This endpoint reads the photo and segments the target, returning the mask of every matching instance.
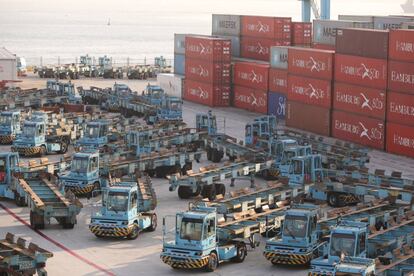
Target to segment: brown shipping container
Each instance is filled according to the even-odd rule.
[[[268,91],[268,84],[269,65],[267,64],[251,62],[235,62],[234,67],[233,75],[234,81],[233,79],[234,84],[264,91]]]
[[[229,86],[216,85],[209,83],[202,82],[189,80],[185,80],[184,85],[183,98],[190,101],[213,107],[216,106],[230,106],[230,94],[231,90]]]
[[[389,59],[399,61],[414,62],[414,30],[390,30],[389,49]]]
[[[414,63],[402,62],[392,61],[390,60],[388,64],[388,89],[393,91],[406,93],[414,95]]]
[[[387,108],[387,121],[390,122],[412,126],[414,126],[414,95],[410,95],[388,91]]]
[[[267,114],[267,108],[268,104],[267,99],[268,96],[266,91],[257,90],[250,88],[239,86],[234,86],[234,96],[233,103],[235,107],[258,113]]]
[[[298,48],[290,47],[288,50],[288,69],[289,73],[293,73],[299,75],[328,80],[332,80],[333,74],[334,52],[314,49],[302,48]]]
[[[414,158],[414,127],[407,126],[391,123],[387,123],[387,141],[386,146],[387,152],[406,156]]]
[[[386,92],[385,90],[369,88],[337,82],[334,85],[333,108],[337,110],[348,111],[354,113],[363,115],[384,120],[386,111]]]
[[[338,29],[336,39],[336,53],[350,55],[367,57],[379,59],[388,59],[389,31],[378,30],[360,29]]]
[[[383,150],[385,146],[385,122],[382,120],[375,119],[358,115],[354,115],[346,112],[338,111],[332,111],[332,136],[336,138],[348,141],[370,147],[378,149]]]
[[[188,58],[190,59],[186,59],[185,66],[185,73],[186,79],[188,79],[217,84],[230,85],[231,75],[230,77],[231,64],[229,63],[215,62],[215,63],[204,60],[198,59],[194,59]]]
[[[215,37],[199,36],[185,36],[185,54],[186,58],[190,58],[203,59],[211,61],[230,62],[231,58],[231,39],[223,39]]]
[[[286,125],[291,127],[304,130],[326,136],[330,136],[330,109],[320,107],[292,101],[288,100],[286,106]]]
[[[290,101],[300,102],[312,105],[315,105],[327,108],[331,108],[331,104],[332,102],[331,98],[332,90],[332,83],[330,80],[326,80],[311,78],[289,74],[288,77],[288,90],[287,99]]]
[[[387,85],[387,60],[375,59],[363,57],[353,56],[348,55],[336,54],[335,57],[335,81],[359,85],[362,86],[382,89],[386,89]]]
[[[241,16],[241,35],[246,36],[260,38],[288,40],[289,42],[291,39],[291,18],[279,17],[252,16],[251,16]]]
[[[287,94],[288,77],[288,73],[287,70],[270,68],[269,73],[269,91],[276,92],[284,94]]]

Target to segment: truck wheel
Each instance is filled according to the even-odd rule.
[[[62,141],[60,146],[61,148],[59,152],[59,154],[65,154],[68,150],[68,144],[66,142]]]
[[[75,224],[76,223],[70,222],[65,221],[62,226],[63,226],[64,229],[73,229]]]
[[[243,243],[241,243],[236,246],[237,248],[237,255],[231,260],[234,262],[238,263],[242,263],[245,259],[247,255],[247,249],[245,244]]]
[[[135,222],[133,226],[131,233],[126,237],[130,240],[134,240],[137,239],[137,238],[139,234],[139,228],[137,224]]]
[[[205,270],[208,272],[212,272],[216,270],[218,266],[218,258],[216,253],[215,252],[211,252],[209,256],[207,266],[206,264]]]
[[[204,185],[204,187],[202,189],[201,194],[203,198],[207,198],[211,201],[215,199],[216,197],[216,192],[215,185],[211,184],[213,185]]]
[[[226,188],[224,184],[220,183],[216,184],[214,184],[215,186],[216,195],[220,194],[224,197],[225,196]]]
[[[152,232],[156,230],[157,226],[157,216],[154,212],[154,214],[151,214],[151,224],[149,228],[148,227],[148,232]]]
[[[45,225],[44,223],[44,219],[42,215],[39,215],[32,211],[30,211],[30,223],[32,228],[36,230],[40,229],[38,230],[44,229]]]
[[[192,191],[190,187],[186,186],[179,186],[178,189],[178,195],[180,199],[189,199],[192,195]]]
[[[328,193],[327,200],[328,200],[328,204],[333,207],[338,207],[339,205],[338,199],[338,195],[334,193]]]
[[[100,184],[97,180],[94,184],[94,188],[93,188],[92,192],[100,190],[101,186],[100,188]],[[93,193],[96,195],[97,195],[101,194],[98,192]],[[93,195],[92,193],[91,196]]]
[[[192,169],[192,164],[193,163],[189,162],[185,164],[182,169],[181,172],[182,175],[187,175],[187,171]]]

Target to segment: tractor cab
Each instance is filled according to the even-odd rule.
[[[165,97],[162,101],[161,107],[157,108],[157,117],[161,120],[165,121],[169,121],[182,120],[182,101],[180,98],[176,97]]]
[[[109,124],[110,123],[104,120],[99,120],[97,121],[92,121],[87,123],[83,137],[79,140],[77,144],[82,148],[93,149],[98,149],[104,146],[108,143]]]
[[[59,81],[55,80],[47,80],[46,87],[49,91],[52,91],[58,93],[59,91],[59,87],[60,89],[59,84],[60,84]]]
[[[141,131],[137,130],[139,131],[130,131],[127,136],[128,144],[128,146],[135,150],[136,156],[140,156],[142,154],[146,153],[150,153],[154,150],[153,149],[148,142],[148,141],[152,139],[153,133],[146,131]]]
[[[20,119],[21,117],[20,111],[2,111],[0,115],[0,136],[7,135],[15,135],[20,133],[21,131]]]
[[[49,116],[47,112],[39,111],[35,111],[31,113],[30,121],[37,122],[42,122],[47,123],[49,120]]]
[[[11,152],[4,152],[0,153],[0,197],[3,197],[14,198],[14,193],[10,190],[10,186],[12,182],[12,176],[13,172],[15,172],[19,170],[19,156],[17,153]]]
[[[127,85],[123,84],[121,84],[115,83],[112,89],[115,94],[126,94],[131,92],[131,90]]]
[[[323,180],[323,173],[322,160],[321,155],[317,154],[310,154],[312,155],[301,156],[295,157],[291,159],[289,170],[289,185],[301,185],[314,182],[319,182]]]
[[[41,121],[25,121],[23,125],[23,128],[22,133],[13,143],[14,146],[16,146],[35,147],[45,143],[46,139],[46,126],[45,122]]]
[[[216,116],[212,114],[212,113],[211,109],[207,114],[197,114],[196,117],[196,130],[199,131],[207,131],[209,135],[213,135],[217,134],[217,123]]]
[[[271,138],[268,140],[268,144],[264,147],[272,157],[274,157],[277,164],[281,163],[284,157],[284,153],[291,148],[294,147],[298,146],[298,144],[296,140],[292,139],[277,139]]]
[[[106,56],[100,57],[98,58],[98,62],[100,67],[106,68],[111,67],[112,62],[111,58],[110,58],[105,55]]]
[[[257,118],[251,123],[247,124],[245,128],[245,145],[252,145],[256,147],[260,147],[260,140],[268,140],[276,132],[277,120],[275,116],[262,116]]]
[[[83,65],[87,66],[90,65],[88,66],[92,65],[92,57],[91,57],[88,55],[84,56],[80,56],[80,64]]]
[[[152,85],[148,84],[146,88],[142,93],[142,96],[145,102],[151,105],[161,106],[164,98],[166,97],[166,95],[164,91],[161,87],[156,85]]]

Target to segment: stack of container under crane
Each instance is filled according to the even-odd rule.
[[[334,52],[332,51],[314,49],[289,47],[288,52],[288,80],[286,120],[286,125],[291,127],[298,128],[323,135],[330,136],[330,130],[331,99],[334,62]]]
[[[385,145],[385,122],[387,75],[388,41],[389,35],[388,31],[361,29],[339,29],[336,40],[335,73],[334,110],[332,114],[332,136],[341,139],[378,149],[384,149]]]
[[[230,73],[231,67],[231,40],[214,37],[200,36],[186,36],[185,41],[185,76],[186,78],[184,86],[183,98],[187,100],[213,107],[216,106],[229,106],[231,94],[231,77]]]
[[[388,152],[414,157],[414,30],[390,30],[389,57],[387,113],[387,139],[386,148]]]
[[[286,111],[286,98],[288,83],[288,46],[272,46],[271,49],[269,77],[268,108],[268,114],[273,115],[280,119],[285,119]]]

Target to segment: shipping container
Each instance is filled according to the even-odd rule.
[[[288,74],[287,70],[281,69],[270,68],[269,73],[269,91],[276,92],[284,94],[287,94],[288,82]]]
[[[272,46],[270,50],[270,64],[272,68],[281,69],[288,69],[288,46]]]
[[[390,30],[389,47],[389,58],[396,61],[414,62],[414,30]]]
[[[174,73],[177,74],[184,75],[185,73],[185,55],[179,54],[174,54]]]
[[[336,54],[335,57],[335,81],[358,85],[362,86],[382,89],[386,89],[387,85],[387,60],[375,59],[363,57],[353,56],[348,55]]]
[[[231,58],[231,40],[214,37],[198,36],[186,36],[185,41],[186,50],[185,52],[186,58],[190,58],[203,59],[213,61],[230,62]]]
[[[401,17],[381,16],[375,16],[374,19],[374,29],[384,30],[393,29],[401,29],[403,23],[406,22],[412,22],[414,18],[406,17]]]
[[[263,91],[245,87],[235,85],[233,89],[234,96],[233,101],[235,107],[254,112],[258,113],[267,114],[268,103],[267,102],[267,91]]]
[[[332,90],[332,83],[330,80],[326,80],[311,78],[289,74],[288,77],[288,90],[287,97],[289,101],[301,102],[306,104],[315,105],[327,108],[331,108],[332,98],[331,100]]]
[[[387,123],[387,139],[386,148],[387,152],[395,154],[402,155],[414,158],[414,127],[406,126],[398,124],[391,123]]]
[[[342,28],[368,28],[368,29],[372,27],[372,23],[368,22],[351,21],[339,20],[313,20],[313,42],[319,44],[335,45],[335,42],[337,33],[337,29]]]
[[[268,91],[268,83],[269,65],[267,64],[251,62],[235,62],[233,75],[234,79],[233,81],[235,85],[237,85],[251,88],[266,91]]]
[[[330,109],[320,107],[297,102],[287,100],[286,109],[286,124],[287,126],[315,133],[326,136],[330,136],[330,126],[331,114]]]
[[[231,77],[230,73],[231,69],[231,63],[215,62],[210,62],[206,60],[199,59],[187,58],[185,64],[185,75],[187,79],[205,82],[209,82],[215,84],[220,84],[229,86],[231,82]]]
[[[389,73],[388,76],[388,89],[397,92],[401,92],[408,93],[414,96],[414,63],[402,62],[392,61],[390,60],[388,64]]]
[[[336,53],[350,55],[367,57],[381,59],[388,59],[389,31],[380,30],[358,29],[337,29],[336,46]]]
[[[17,63],[16,56],[14,55],[4,47],[0,47],[0,81],[12,81],[17,80]]]
[[[163,73],[159,73],[161,74],[157,74],[157,82],[160,87],[164,90],[167,95],[173,96],[181,98],[183,89],[184,76],[175,74]]]
[[[352,114],[348,112],[338,111],[332,111],[332,136],[336,138],[359,144],[377,149],[383,150],[385,146],[385,122],[382,120],[375,119],[363,116],[357,115]]]
[[[369,22],[373,23],[374,21],[374,16],[370,15],[338,15],[338,20],[355,21],[360,21]]]
[[[334,52],[315,49],[301,48],[297,48],[291,47],[288,51],[288,67],[289,73],[323,79],[332,80],[333,74]]]
[[[226,107],[230,105],[231,90],[229,86],[215,85],[208,83],[195,81],[185,79],[184,84],[183,99],[209,106],[211,107],[220,106]]]
[[[187,34],[174,34],[174,52],[175,54],[179,54],[184,55],[185,53],[185,38]]]
[[[312,48],[322,50],[335,51],[335,46],[333,45],[324,44],[316,43],[312,43]]]
[[[286,95],[281,93],[272,92],[268,92],[268,115],[273,115],[277,117],[279,119],[285,119],[286,113]]]
[[[348,111],[353,113],[384,120],[386,112],[386,90],[376,89],[359,86],[336,82],[334,85],[333,104],[333,108],[336,110]]]
[[[273,40],[275,39],[282,40],[291,40],[291,18],[281,17],[275,17],[253,16],[241,16],[241,35],[243,36],[261,38],[265,38]]]
[[[292,22],[292,44],[295,45],[311,45],[312,41],[312,23],[308,22]]]
[[[414,22],[404,22],[401,27],[401,29],[414,29]]]
[[[268,39],[258,38],[246,37],[242,37],[241,42],[240,51],[241,57],[260,60],[265,61],[269,61],[270,55],[270,50],[272,46],[289,46],[291,41],[277,41]]]
[[[234,36],[239,37],[241,29],[240,24],[241,16],[239,15],[231,15],[217,14],[213,14],[212,17],[212,35],[223,35]]]
[[[403,94],[394,92],[388,91],[387,106],[387,121],[390,122],[412,126],[414,127],[414,95]]]
[[[231,41],[231,53],[232,57],[240,57],[240,42],[241,44],[240,38],[239,36],[235,36],[221,35],[217,35],[215,36],[224,39],[230,39]]]

